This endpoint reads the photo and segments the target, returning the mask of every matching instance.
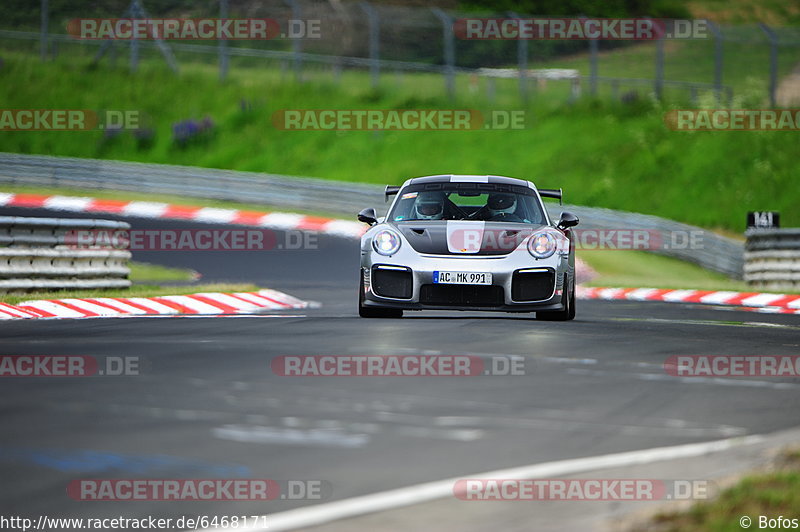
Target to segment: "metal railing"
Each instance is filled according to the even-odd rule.
[[[257,203],[279,207],[345,213],[353,213],[362,205],[383,202],[383,192],[380,187],[327,180],[194,167],[61,157],[23,155],[0,152],[0,182],[24,185],[28,184],[48,186],[134,191],[226,200],[244,203]]]
[[[77,231],[109,231],[126,230],[130,228],[129,223],[108,220],[19,217],[1,216],[0,221],[0,291],[22,291],[44,289],[79,289],[126,288],[130,286],[128,261],[131,256],[130,251],[111,249],[88,249],[70,245],[70,235]]]
[[[744,280],[755,287],[779,290],[786,289],[792,289],[796,290],[800,288],[800,229],[793,228],[789,229],[750,229],[746,234],[747,240],[745,248]]]
[[[352,219],[364,207],[376,207],[380,215],[385,213],[385,198],[382,186],[307,178],[181,166],[121,162],[115,161],[0,153],[0,183],[144,192],[233,201],[243,203],[258,203],[282,209],[297,209],[341,213]],[[560,210],[569,210],[581,218],[580,229],[613,230],[642,230],[653,236],[653,241],[667,244],[650,251],[688,261],[735,278],[742,278],[743,243],[697,227],[649,215],[583,206],[547,204],[552,216],[557,220]],[[675,235],[694,235],[693,244],[676,245],[672,243]],[[558,183],[539,183],[543,186],[558,186]]]
[[[548,202],[547,207],[552,218],[557,220],[559,211],[566,210],[575,214],[580,218],[579,230],[583,231],[592,230],[608,232],[615,231],[635,235],[634,231],[645,235],[650,244],[642,250],[683,260],[736,279],[742,279],[744,243],[698,227],[655,216],[615,210],[564,204],[563,208]],[[579,248],[578,253],[593,253],[591,249],[581,252]],[[616,249],[624,249],[615,242]],[[630,249],[636,249],[634,244]]]

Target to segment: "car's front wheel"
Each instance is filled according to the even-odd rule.
[[[562,292],[562,303],[564,307],[563,310],[557,311],[545,311],[536,313],[536,319],[544,321],[567,321],[575,319],[575,291],[574,282],[571,290],[565,278],[565,284],[568,288]]]
[[[360,274],[358,306],[359,316],[363,318],[401,318],[404,313],[401,309],[378,308],[370,307],[366,307],[364,304],[365,296],[364,298],[365,291],[363,273],[361,270]]]

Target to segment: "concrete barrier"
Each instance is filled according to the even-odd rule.
[[[0,217],[0,292],[20,290],[126,288],[130,286],[128,262],[131,256],[130,251],[98,248],[82,249],[65,244],[65,237],[70,232],[80,230],[126,230],[131,227],[128,223],[105,220],[14,217]]]
[[[776,290],[800,290],[800,228],[789,228],[785,229],[753,229],[746,232],[747,241],[745,247],[744,262],[744,278],[747,283],[755,287]]]

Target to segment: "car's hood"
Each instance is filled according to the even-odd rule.
[[[443,255],[506,255],[522,244],[531,233],[545,226],[537,224],[471,221],[408,221],[391,224],[402,234],[414,250],[419,253]]]

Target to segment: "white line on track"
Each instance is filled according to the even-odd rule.
[[[792,382],[778,381],[767,381],[738,378],[716,377],[683,376],[679,377],[667,374],[645,373],[634,373],[630,374],[626,373],[624,377],[650,381],[655,381],[678,382],[685,384],[694,384],[747,387],[752,388],[765,388],[779,390],[795,390],[800,388],[800,384]],[[617,372],[601,370],[587,370],[574,368],[567,370],[568,374],[587,376],[603,377],[607,376],[618,377],[623,374]]]
[[[381,492],[267,515],[266,519],[257,519],[266,526],[252,526],[235,528],[239,532],[267,532],[282,531],[321,525],[329,522],[421,503],[453,496],[454,483],[463,478],[478,479],[503,478],[545,478],[615,467],[635,465],[667,460],[693,457],[726,450],[737,446],[754,444],[764,440],[760,435],[706,442],[626,452],[536,464],[436,481]],[[232,528],[216,528],[206,530],[235,530]]]
[[[654,318],[648,317],[642,318],[626,317],[618,318],[598,318],[594,321],[633,322],[665,323],[687,325],[714,326],[741,327],[767,327],[791,329],[798,329],[800,326],[793,324],[785,324],[764,322],[742,321],[717,321],[711,320],[689,319]],[[718,307],[706,307],[707,309],[720,310],[733,310],[732,308]]]

